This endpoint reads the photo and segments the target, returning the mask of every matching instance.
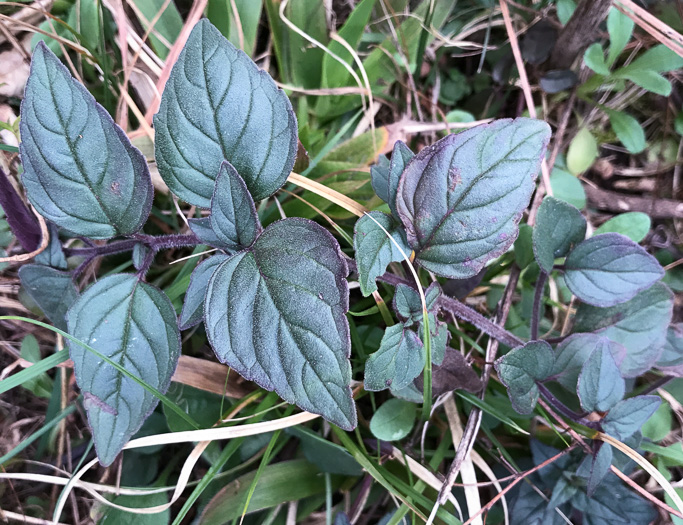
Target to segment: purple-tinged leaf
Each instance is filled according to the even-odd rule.
[[[625,391],[625,382],[612,354],[605,344],[593,351],[583,366],[578,379],[577,391],[581,405],[587,411],[597,411],[604,412],[610,409],[623,398]]]
[[[380,158],[377,165],[371,168],[371,180],[374,191],[382,200],[388,204],[393,216],[397,219],[401,219],[396,208],[396,196],[400,177],[409,161],[414,157],[414,153],[410,150],[406,144],[401,141],[397,141],[394,146],[391,161],[387,162],[386,157]]]
[[[641,429],[642,425],[655,413],[661,402],[660,396],[636,396],[619,402],[612,408],[602,421],[602,427],[604,432],[621,440],[625,439]]]
[[[665,274],[658,261],[641,247],[625,236],[617,233],[606,233],[588,239],[580,243],[567,257],[565,265],[565,280],[567,285],[574,294],[585,303],[600,307],[608,307],[623,303],[634,297],[637,293],[650,287]]]
[[[204,316],[204,300],[209,281],[215,270],[220,264],[227,260],[228,256],[220,253],[208,258],[200,263],[194,270],[191,275],[190,283],[186,292],[181,313],[179,320],[179,326],[180,330],[185,330],[190,328],[201,322]]]
[[[617,365],[622,364],[627,351],[625,347],[603,336],[590,333],[578,333],[570,336],[559,344],[556,349],[556,356],[552,376],[561,384],[570,391],[576,391],[577,383],[580,372],[591,355],[595,352],[600,352],[604,349],[609,352]]]
[[[396,287],[393,302],[393,308],[400,319],[413,323],[422,321],[423,313],[421,298],[417,290],[407,285],[400,284]],[[434,282],[425,290],[425,300],[428,312],[433,311],[436,302],[442,294],[441,288],[438,282]]]
[[[402,323],[387,328],[381,341],[380,348],[367,359],[365,367],[364,388],[368,391],[379,391],[389,388],[400,390],[410,385],[423,369],[425,364],[425,353],[424,346],[417,334]]]
[[[612,463],[613,452],[611,446],[603,442],[594,442],[594,451],[593,455],[587,455],[579,466],[577,470],[576,474],[587,479],[587,494],[590,499],[597,488],[608,473]]]
[[[573,246],[584,240],[586,232],[586,221],[579,210],[570,204],[552,197],[546,197],[539,208],[536,220],[536,224],[532,235],[534,255],[540,267],[547,273],[551,272],[556,258],[565,256]]]
[[[432,395],[437,396],[460,389],[475,393],[481,390],[481,382],[479,377],[472,367],[466,360],[462,353],[450,347],[446,347],[445,355],[442,364],[432,367]],[[423,389],[423,377],[421,374],[415,381],[416,386],[421,392]]]
[[[666,341],[663,347],[661,355],[657,360],[656,367],[671,375],[679,377],[683,377],[683,323],[672,324],[668,329]]]
[[[19,276],[24,289],[40,308],[48,319],[58,328],[66,331],[67,325],[65,317],[70,306],[75,302],[79,295],[70,273],[60,271],[56,269],[38,264],[25,264],[19,270]]]
[[[48,228],[49,232],[49,240],[47,248],[37,255],[34,259],[35,263],[48,266],[62,270],[66,270],[68,267],[67,261],[59,238],[59,234],[57,226],[53,224],[49,224]]]
[[[426,269],[440,275],[453,278],[466,278],[478,273],[489,260],[504,253],[516,238],[520,219],[534,188],[534,182],[550,136],[549,126],[541,121],[521,118],[514,120],[504,119],[444,138],[417,154],[407,165],[399,182],[396,206],[407,233],[408,241],[417,254],[416,261]]]
[[[661,283],[657,283],[627,302],[608,308],[600,308],[584,304],[578,306],[574,327],[575,332],[594,332],[622,345],[628,350],[620,366],[623,377],[635,377],[649,370],[655,364],[661,353],[666,339],[667,329],[671,321],[673,309],[673,295],[667,286]]]
[[[5,217],[13,233],[23,248],[25,252],[33,252],[39,246],[41,239],[41,230],[37,219],[24,203],[5,173],[0,168],[0,207],[4,211]]]

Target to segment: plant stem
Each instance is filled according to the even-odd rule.
[[[592,429],[599,429],[600,425],[599,422],[590,421],[581,415],[576,413],[565,405],[552,394],[552,393],[544,384],[537,382],[537,386],[541,394],[548,402],[555,409],[569,419],[577,423]]]
[[[531,340],[537,340],[538,338],[541,310],[541,305],[543,297],[543,294],[548,277],[548,273],[541,271],[537,280],[534,297],[530,329]]]
[[[137,243],[141,243],[145,244],[154,252],[164,249],[171,248],[192,247],[202,243],[194,234],[176,234],[156,236],[144,234],[135,234],[130,238],[112,242],[105,245],[98,245],[81,248],[66,248],[64,251],[67,256],[75,256],[94,257],[117,254],[132,251]]]

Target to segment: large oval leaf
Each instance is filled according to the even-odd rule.
[[[348,308],[348,285],[345,279],[348,269],[337,242],[324,228],[307,219],[291,218],[272,223],[259,237],[251,248],[232,256],[218,267],[209,282],[205,302],[205,325],[209,340],[219,358],[243,376],[269,390],[274,390],[284,399],[308,411],[319,414],[347,431],[356,427],[356,413],[349,385],[351,380],[349,327],[346,315]]]
[[[567,258],[565,265],[565,282],[572,292],[583,301],[595,306],[607,307],[622,303],[634,297],[638,292],[647,288],[663,277],[664,271],[656,259],[627,237],[617,233],[605,233],[586,240],[577,245]]]
[[[65,317],[68,309],[76,300],[78,296],[78,291],[75,285],[71,274],[49,267],[37,264],[26,264],[19,269],[19,276],[24,289],[40,308],[48,319],[58,328],[65,330],[67,329]]]
[[[180,356],[180,337],[173,305],[165,294],[154,286],[139,281],[134,274],[115,274],[102,279],[88,288],[68,312],[67,319],[70,334],[116,362],[149,385],[164,393],[168,387]],[[98,457],[103,467],[111,464],[128,440],[134,435],[157,404],[158,399],[138,384],[78,344],[69,342],[70,351],[78,384],[84,394],[84,402]]]
[[[255,200],[261,200],[271,195],[283,185],[294,164],[297,148],[297,124],[290,102],[265,71],[261,70],[243,53],[230,44],[208,20],[201,20],[194,28],[171,73],[163,94],[159,112],[154,119],[156,133],[155,152],[160,174],[173,192],[186,202],[208,208],[221,163],[227,159],[242,177]]]
[[[457,134],[448,136],[422,151],[411,160],[400,178],[396,205],[407,233],[409,243],[417,253],[417,260],[423,267],[440,275],[460,279],[470,277],[478,273],[487,261],[502,254],[513,242],[517,234],[517,224],[534,188],[534,181],[550,136],[550,129],[545,122],[522,118],[514,120],[504,119]]]
[[[140,229],[148,217],[153,197],[153,189],[149,172],[144,156],[130,142],[123,131],[80,83],[74,80],[56,56],[41,42],[37,46],[32,58],[30,75],[21,107],[21,157],[24,169],[22,180],[30,201],[42,215],[59,226],[83,236],[99,239],[134,233]]]

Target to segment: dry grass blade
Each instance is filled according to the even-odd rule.
[[[627,16],[654,38],[683,58],[683,36],[677,32],[668,25],[657,18],[646,10],[636,4],[631,0],[615,0],[614,4],[616,8]]]
[[[291,173],[288,179],[288,181],[302,188],[312,192],[336,204],[357,216],[361,217],[369,210],[360,204],[346,196],[324,185],[295,173]]]

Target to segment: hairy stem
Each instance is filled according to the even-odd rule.
[[[103,245],[97,245],[81,248],[66,248],[64,251],[67,256],[73,256],[96,257],[121,253],[132,251],[137,243],[141,243],[145,244],[154,252],[164,249],[186,247],[192,247],[202,243],[194,234],[176,234],[156,236],[144,234],[135,234],[130,238],[113,242]]]
[[[537,386],[541,394],[548,402],[555,409],[569,419],[577,423],[592,429],[598,429],[600,426],[598,422],[591,421],[573,411],[556,398],[544,384],[537,382]]]
[[[541,312],[541,307],[543,296],[543,294],[548,277],[548,273],[541,271],[537,280],[534,297],[530,329],[531,340],[537,340],[538,336]]]

